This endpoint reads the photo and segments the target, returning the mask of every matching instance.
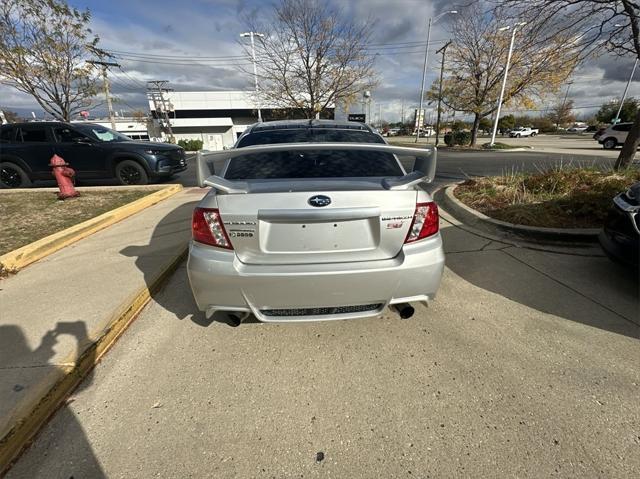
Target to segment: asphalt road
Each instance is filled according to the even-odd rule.
[[[272,325],[252,322],[233,328],[196,313],[183,266],[179,269],[41,434],[10,472],[8,478],[194,477],[239,478],[331,477],[342,478],[515,477],[640,478],[640,338],[637,286],[632,275],[602,257],[551,253],[494,242],[442,221],[448,264],[439,295],[428,307],[419,304],[414,318],[403,321],[390,311],[378,318],[320,323]]]

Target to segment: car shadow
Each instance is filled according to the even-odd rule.
[[[538,251],[515,247],[480,237],[454,226],[449,226],[441,229],[446,254],[446,266],[458,276],[480,288],[489,291],[538,311],[608,331],[639,339],[640,335],[638,284],[638,275],[602,257],[594,257]]]
[[[41,338],[39,345],[32,349],[22,329],[17,325],[0,325],[0,367],[3,378],[0,384],[5,388],[0,397],[7,399],[9,404],[16,404],[28,398],[32,391],[36,390],[46,376],[54,375],[59,376],[64,370],[68,372],[68,363],[58,364],[53,360],[60,342],[75,341],[76,349],[74,363],[82,353],[84,364],[94,365],[96,350],[88,336],[86,324],[82,321],[66,322],[60,321]],[[69,406],[71,401],[67,400],[54,415],[49,423],[42,428],[7,473],[7,478],[32,477],[77,477],[106,478],[105,474],[78,417]],[[93,378],[93,368],[76,387],[72,394],[76,394],[91,385]],[[61,448],[66,450],[64,463],[52,463],[53,459],[47,452]],[[68,377],[78,376],[75,372],[71,372]]]
[[[208,318],[198,309],[192,294],[186,271],[186,257],[178,263],[170,273],[175,277],[171,280],[172,287],[167,286],[168,281],[162,281],[157,288],[158,270],[158,262],[166,263],[167,259],[174,257],[177,250],[184,248],[190,238],[192,212],[200,198],[206,194],[206,189],[194,189],[185,194],[193,194],[194,200],[183,204],[173,210],[163,217],[155,226],[147,245],[140,246],[136,245],[128,246],[119,252],[124,255],[130,257],[135,257],[135,264],[142,274],[153,300],[164,309],[170,312],[179,320],[189,320],[201,327],[207,327],[214,323],[226,324],[230,326],[237,326],[236,322],[227,314],[219,312]],[[258,322],[252,315],[242,323]]]

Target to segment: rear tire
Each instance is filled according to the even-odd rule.
[[[516,138],[520,138],[522,136],[520,134],[516,134]]]
[[[0,165],[0,188],[4,189],[13,188],[27,188],[32,186],[32,183],[29,177],[25,171],[14,163],[2,162]]]
[[[606,149],[615,149],[617,145],[617,140],[614,138],[608,138],[602,142],[603,148]]]
[[[115,170],[116,178],[121,185],[147,185],[149,180],[147,172],[140,164],[133,160],[124,160],[117,164]]]

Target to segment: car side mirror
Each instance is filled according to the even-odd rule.
[[[91,142],[88,138],[84,137],[74,137],[72,140],[73,143],[77,144],[90,145],[91,143]]]

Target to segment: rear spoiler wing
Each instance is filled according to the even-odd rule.
[[[399,147],[384,144],[362,143],[289,143],[285,144],[274,144],[246,147],[206,153],[198,152],[197,157],[197,180],[200,187],[210,186],[224,192],[233,194],[250,193],[250,185],[247,181],[235,180],[228,180],[216,175],[214,166],[215,162],[219,164],[236,157],[252,154],[285,151],[292,151],[323,150],[384,152],[399,156],[412,156],[416,157],[413,171],[401,177],[389,177],[381,180],[382,187],[388,190],[400,190],[407,189],[421,182],[432,182],[435,176],[437,153],[436,147],[420,148]]]

